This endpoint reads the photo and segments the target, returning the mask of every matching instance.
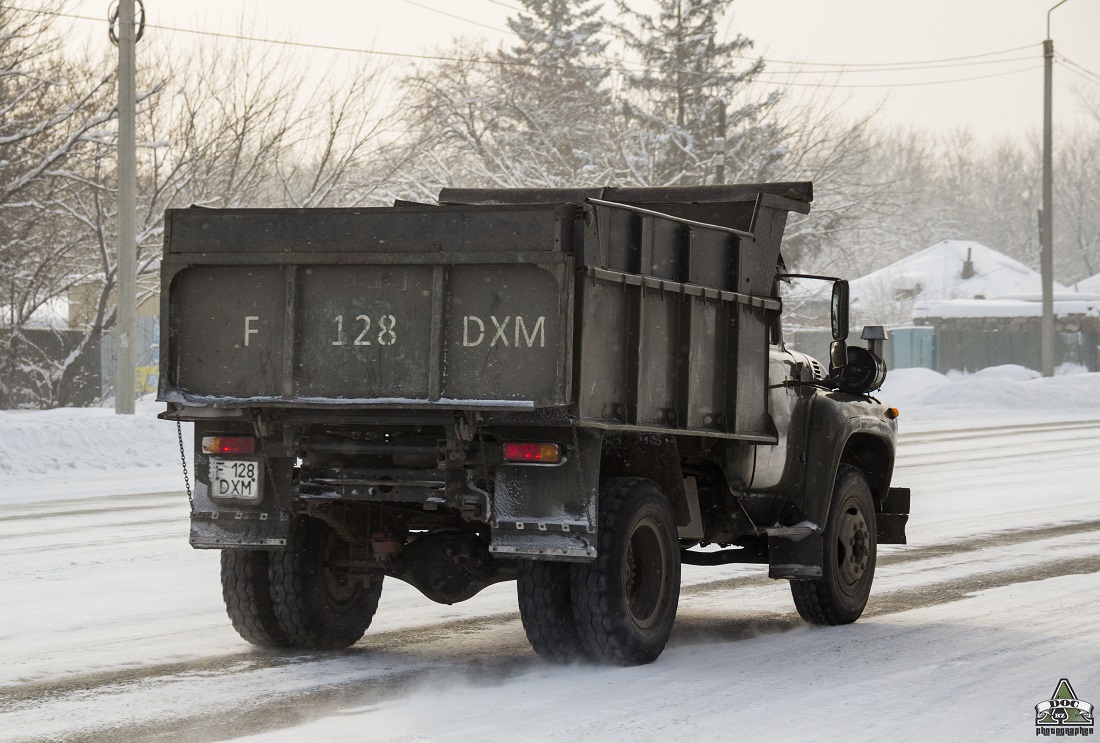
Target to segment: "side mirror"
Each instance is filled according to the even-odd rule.
[[[847,281],[839,280],[834,282],[831,304],[831,314],[832,336],[834,340],[841,341],[847,339],[849,332],[849,285]]]
[[[837,339],[830,344],[829,358],[831,370],[837,370],[845,368],[848,364],[848,355],[845,341]]]

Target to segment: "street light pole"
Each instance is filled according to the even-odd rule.
[[[1068,0],[1061,0],[1047,11],[1047,36],[1043,43],[1044,69],[1044,98],[1042,204],[1040,224],[1042,296],[1041,347],[1042,374],[1047,377],[1054,376],[1054,335],[1055,331],[1053,305],[1053,201],[1052,126],[1052,73],[1054,49],[1050,31],[1050,19],[1052,11]]]
[[[116,329],[115,414],[133,414],[135,410],[136,377],[135,340],[136,284],[136,247],[135,224],[136,180],[135,85],[135,0],[118,0],[118,44],[119,56],[118,79],[118,235]]]

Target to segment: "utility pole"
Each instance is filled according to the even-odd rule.
[[[727,127],[726,114],[726,104],[724,99],[719,98],[717,101],[717,118],[714,144],[715,154],[714,185],[725,183],[725,172],[726,128]]]
[[[1052,11],[1068,0],[1061,0],[1047,11],[1047,36],[1043,43],[1044,69],[1044,108],[1042,196],[1043,202],[1040,221],[1042,295],[1041,348],[1042,375],[1049,378],[1054,372],[1054,339],[1055,329],[1053,307],[1053,214],[1052,115],[1052,73],[1054,49],[1050,31],[1050,18]]]
[[[118,0],[118,23],[117,42],[119,53],[118,82],[118,235],[116,329],[115,414],[133,414],[135,410],[136,381],[135,374],[136,252],[135,217],[136,190],[135,75],[135,0]]]

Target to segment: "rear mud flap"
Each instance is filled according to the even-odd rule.
[[[597,522],[601,436],[599,432],[575,429],[568,434],[573,440],[566,461],[558,466],[515,465],[497,467],[492,507],[490,552],[501,557],[509,556],[564,561],[589,561],[596,557]]]
[[[286,513],[255,513],[235,511],[216,511],[214,512],[193,512],[191,518],[190,543],[192,547],[200,549],[217,549],[242,547],[279,549],[285,546],[286,542],[288,522]]]
[[[210,487],[205,474],[206,457],[196,452],[197,473],[193,497],[194,502],[191,516],[190,545],[198,549],[253,548],[279,549],[285,546],[289,524],[287,510],[280,508],[275,487],[268,488],[264,501],[258,504],[244,504],[238,505],[215,501],[210,494]],[[267,460],[268,466],[275,470],[280,482],[290,477],[289,462]]]

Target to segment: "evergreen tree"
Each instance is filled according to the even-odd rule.
[[[552,98],[573,98],[586,96],[601,88],[608,76],[608,69],[599,66],[608,42],[596,38],[606,24],[599,15],[601,7],[590,0],[519,0],[525,10],[515,17],[507,19],[507,24],[521,42],[502,56],[507,60],[519,63],[530,63],[532,67],[522,71],[527,79],[537,81],[540,89],[558,91]]]
[[[463,185],[545,187],[606,183],[613,177],[609,158],[615,150],[607,118],[610,102],[607,63],[601,56],[608,43],[597,37],[604,25],[594,0],[519,0],[524,10],[507,22],[519,39],[513,47],[488,55],[480,47],[460,43],[445,56],[458,59],[428,66],[410,80],[415,110],[420,114],[415,128],[426,171],[417,171],[416,179],[427,176],[436,185],[455,183]]]
[[[764,68],[761,60],[746,60],[752,41],[740,34],[728,41],[718,41],[717,31],[733,0],[658,0],[656,13],[647,14],[633,10],[622,0],[618,0],[619,9],[628,22],[616,26],[630,51],[636,54],[644,69],[625,78],[628,99],[623,112],[639,124],[645,140],[637,150],[652,161],[649,177],[653,185],[681,185],[701,183],[714,176],[715,155],[728,153],[742,159],[754,157],[754,149],[736,140],[743,138],[770,140],[765,132],[753,131],[763,110],[776,102],[774,94],[761,102],[734,106],[738,92]],[[735,173],[740,177],[747,168],[734,161]]]

